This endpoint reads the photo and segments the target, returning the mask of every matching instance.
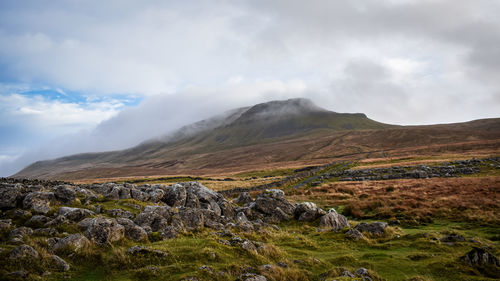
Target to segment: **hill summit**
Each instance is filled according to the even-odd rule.
[[[363,113],[338,113],[321,108],[308,99],[299,98],[273,101],[235,109],[213,117],[183,127],[171,134],[146,141],[134,147],[124,150],[99,153],[87,153],[68,156],[52,160],[35,162],[18,173],[14,177],[73,180],[80,179],[151,176],[158,175],[205,175],[243,171],[268,169],[274,167],[301,166],[327,163],[332,161],[382,157],[411,154],[417,151],[433,154],[437,152],[463,150],[467,146],[478,148],[480,144],[487,150],[491,146],[495,147],[498,137],[499,119],[479,120],[465,123],[428,126],[397,126],[381,123],[370,119]]]

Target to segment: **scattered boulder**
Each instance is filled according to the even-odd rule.
[[[385,233],[385,228],[387,227],[387,223],[383,222],[364,223],[364,222],[355,226],[354,229],[355,229],[361,232],[366,232],[368,233],[377,235],[381,235]]]
[[[143,255],[159,257],[166,257],[169,255],[168,252],[160,251],[162,250],[151,249],[147,247],[141,246],[133,246],[127,250],[127,253],[131,255]]]
[[[65,261],[63,259],[56,255],[51,255],[50,258],[50,262],[54,268],[58,271],[64,272],[70,270],[70,265]]]
[[[148,193],[147,193],[135,188],[132,188],[130,191],[131,197],[136,200],[144,202],[144,201],[148,201],[150,197],[149,197]]]
[[[322,216],[320,219],[319,227],[322,228],[328,228],[334,231],[337,231],[345,228],[346,227],[350,227],[346,217],[342,215],[337,213],[334,209],[330,209],[328,213],[328,214]]]
[[[9,235],[11,239],[15,238],[23,240],[22,239],[26,236],[28,236],[34,233],[32,228],[21,226],[23,227],[19,227],[12,230]]]
[[[85,236],[91,241],[97,244],[102,245],[109,244],[115,241],[119,240],[123,238],[125,233],[125,229],[123,225],[118,224],[116,220],[108,218],[99,217],[93,219],[90,224],[85,233]]]
[[[254,203],[253,208],[266,215],[273,220],[278,222],[284,220],[289,220],[293,216],[294,212],[294,206],[287,201],[284,197],[284,191],[277,189],[271,189],[264,192],[258,195]]]
[[[42,215],[34,215],[36,216],[32,216],[28,222],[25,224],[27,225],[35,227],[39,227],[42,226],[51,220],[49,217]]]
[[[356,241],[363,238],[363,234],[359,231],[356,229],[351,228],[350,230],[346,232],[347,237]]]
[[[295,219],[296,219],[300,221],[304,221],[311,222],[322,216],[326,214],[326,212],[320,208],[317,207],[315,203],[311,202],[304,202],[300,203],[295,206],[294,215]]]
[[[467,240],[462,235],[456,234],[449,234],[440,239],[441,242],[464,242]]]
[[[170,206],[175,207],[180,207],[185,206],[187,196],[185,187],[183,185],[179,184],[175,184],[167,188],[167,189],[164,196],[164,202]]]
[[[139,214],[137,216],[134,221],[136,224],[144,228],[149,227],[154,231],[159,231],[162,225],[168,225],[168,220],[171,216],[170,207],[168,206],[146,206],[144,210]]]
[[[190,230],[194,230],[202,228],[205,225],[203,212],[199,209],[193,208],[187,208],[180,210],[178,214],[183,226],[187,229]]]
[[[141,227],[135,224],[132,220],[125,218],[117,218],[116,221],[121,225],[125,227],[125,235],[126,237],[135,241],[142,241],[147,240],[148,236],[147,232]]]
[[[59,207],[58,215],[63,216],[72,221],[79,221],[86,217],[88,217],[96,214],[92,211],[87,209],[82,208],[62,207],[60,209]]]
[[[116,217],[132,219],[136,216],[131,212],[127,211],[126,211],[122,209],[112,209],[110,210],[106,210],[105,213],[111,216]]]
[[[10,219],[4,219],[0,220],[0,230],[2,230],[10,228],[12,224],[12,220]]]
[[[4,210],[5,209],[11,209],[16,207],[18,203],[18,201],[22,200],[25,194],[25,189],[23,185],[19,184],[1,184],[0,187],[0,209]]]
[[[9,259],[13,260],[26,259],[37,259],[39,256],[38,252],[33,248],[29,245],[23,244],[14,249],[9,255]]]
[[[76,198],[76,193],[73,187],[69,185],[59,185],[54,188],[54,193],[56,200],[57,200],[64,204],[71,204]]]
[[[473,249],[459,259],[462,261],[474,267],[489,265],[496,266],[500,266],[499,261],[499,259],[490,252],[487,249],[483,248],[474,247]]]
[[[241,275],[238,278],[239,281],[267,281],[267,278],[262,275],[255,274],[251,273],[245,273]]]
[[[238,197],[233,200],[234,203],[239,204],[245,204],[253,202],[253,200],[249,194],[248,192],[242,192]]]
[[[54,236],[58,234],[58,231],[56,229],[52,228],[37,228],[39,229],[35,229],[33,232],[34,235],[50,236]]]
[[[88,228],[92,222],[93,218],[85,218],[83,219],[79,222],[77,224],[78,228],[82,231],[87,230],[85,229],[89,229]]]
[[[61,239],[53,239],[49,241],[49,245],[52,244],[52,250],[54,251],[69,250],[74,252],[78,252],[79,251],[85,247],[90,245],[91,243],[86,237],[81,234],[73,234]]]
[[[54,198],[54,194],[51,192],[32,192],[28,194],[27,194],[23,201],[23,208],[28,209],[30,209],[36,212],[45,214],[49,212],[50,210],[50,203]]]

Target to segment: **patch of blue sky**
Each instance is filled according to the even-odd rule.
[[[122,93],[99,95],[91,94],[70,90],[60,88],[44,86],[20,84],[15,83],[13,84],[8,84],[0,83],[4,91],[0,91],[0,95],[11,94],[16,94],[32,98],[40,97],[47,101],[56,101],[64,103],[73,103],[78,104],[83,107],[102,102],[115,104],[119,103],[126,107],[138,105],[143,99],[141,95]]]
[[[119,102],[126,106],[133,106],[137,105],[142,101],[142,97],[138,95],[124,94],[96,95],[83,94],[81,92],[64,90],[59,88],[47,88],[41,89],[31,90],[19,93],[20,94],[26,96],[40,96],[47,100],[52,101],[57,101],[69,103],[76,103],[84,106],[87,104],[105,102]]]

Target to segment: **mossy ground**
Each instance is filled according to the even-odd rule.
[[[252,267],[271,280],[324,280],[327,276],[336,277],[344,270],[353,271],[360,267],[366,267],[377,280],[409,280],[414,277],[420,277],[424,280],[496,280],[498,270],[484,274],[462,263],[458,258],[466,253],[474,246],[489,246],[495,255],[499,254],[498,242],[490,240],[493,235],[498,234],[499,228],[491,226],[485,228],[469,223],[453,222],[440,220],[424,226],[410,227],[391,227],[384,236],[368,236],[358,241],[349,240],[343,232],[320,231],[316,228],[317,222],[303,223],[293,221],[280,224],[280,230],[268,229],[258,233],[246,233],[234,231],[240,237],[264,243],[264,247],[257,252],[248,251],[241,248],[224,245],[217,241],[221,238],[211,229],[194,232],[184,233],[176,239],[145,243],[144,246],[169,252],[168,256],[163,258],[148,256],[131,256],[125,251],[136,243],[125,239],[107,247],[102,248],[94,246],[79,254],[60,253],[61,257],[72,264],[72,271],[65,273],[53,273],[43,278],[49,280],[69,279],[75,280],[178,280],[190,276],[195,276],[201,280],[233,280],[247,268]],[[466,241],[448,245],[438,239],[450,233],[460,234],[466,237]],[[43,254],[44,242],[43,237],[31,237],[27,242]],[[48,264],[33,263],[24,265],[38,274],[51,269]],[[6,252],[14,247],[2,243],[1,247],[6,250],[1,255],[2,260],[7,261]],[[6,262],[4,270],[14,270],[19,267],[16,263]],[[259,270],[258,267],[264,264],[273,264],[272,270]],[[201,265],[206,265],[213,269],[212,273],[200,270]],[[285,262],[290,268],[281,268],[275,264]]]

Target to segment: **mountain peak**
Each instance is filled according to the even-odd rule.
[[[280,117],[294,115],[298,115],[306,113],[317,112],[326,112],[327,110],[317,106],[310,100],[305,98],[293,98],[295,99],[282,100],[278,100],[257,104],[251,107],[240,116],[239,121],[244,120],[253,120],[265,118],[270,117]]]

